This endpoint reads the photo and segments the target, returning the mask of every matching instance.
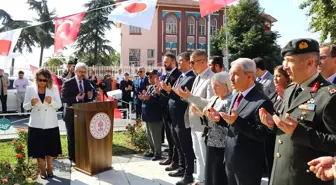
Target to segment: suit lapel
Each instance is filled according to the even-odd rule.
[[[208,71],[206,71],[205,76],[204,74],[204,78],[201,78],[200,74],[199,77],[200,78],[198,83],[196,87],[197,80],[197,78],[194,83],[195,84],[195,88],[193,85],[193,89],[192,92],[196,92],[203,84],[206,80],[206,78],[207,80],[209,75]],[[209,69],[210,68],[206,69],[207,70]]]
[[[230,114],[234,106],[236,100],[239,93],[235,93],[233,96],[230,106],[229,111],[230,109]]]

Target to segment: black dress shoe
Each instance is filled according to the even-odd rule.
[[[170,165],[172,162],[172,160],[168,158],[167,160],[166,158],[166,160],[159,163],[161,165]]]
[[[155,156],[150,160],[155,161],[160,160],[164,158],[160,156]]]
[[[46,173],[44,174],[40,174],[40,178],[43,179],[47,179],[47,174]]]
[[[175,172],[170,172],[168,175],[171,177],[183,177],[184,175],[184,170],[179,170]]]
[[[173,163],[164,169],[166,170],[164,171],[173,171],[178,169],[178,164],[174,163]]]
[[[168,153],[169,151],[169,149],[163,149],[165,150],[163,151]]]
[[[154,153],[150,153],[152,152],[148,153],[146,153],[145,152],[144,157],[154,157]]]
[[[193,177],[191,176],[186,176],[184,177],[179,181],[175,184],[177,185],[187,185],[193,183]]]

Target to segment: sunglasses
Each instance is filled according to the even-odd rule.
[[[48,80],[44,79],[38,79],[38,82],[48,82]]]
[[[198,59],[200,60],[190,61],[190,62],[193,66],[194,64],[199,62],[203,60],[204,59]]]

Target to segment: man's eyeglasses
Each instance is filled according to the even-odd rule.
[[[145,71],[138,71],[138,73],[143,73]]]
[[[48,82],[48,80],[46,79],[38,79],[38,82]]]

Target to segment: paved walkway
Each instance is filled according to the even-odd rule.
[[[38,183],[45,185],[45,184],[52,185],[174,185],[180,178],[169,177],[167,172],[164,170],[165,166],[159,165],[157,161],[155,162],[151,161],[149,158],[145,158],[140,155],[127,155],[125,156],[116,156],[112,157],[112,165],[113,169],[99,174],[94,176],[89,176],[82,173],[74,170],[73,169],[70,175],[70,165],[68,160],[56,161],[54,162],[55,170],[55,178],[47,180],[38,179]],[[267,179],[263,179],[262,185],[267,185]]]

